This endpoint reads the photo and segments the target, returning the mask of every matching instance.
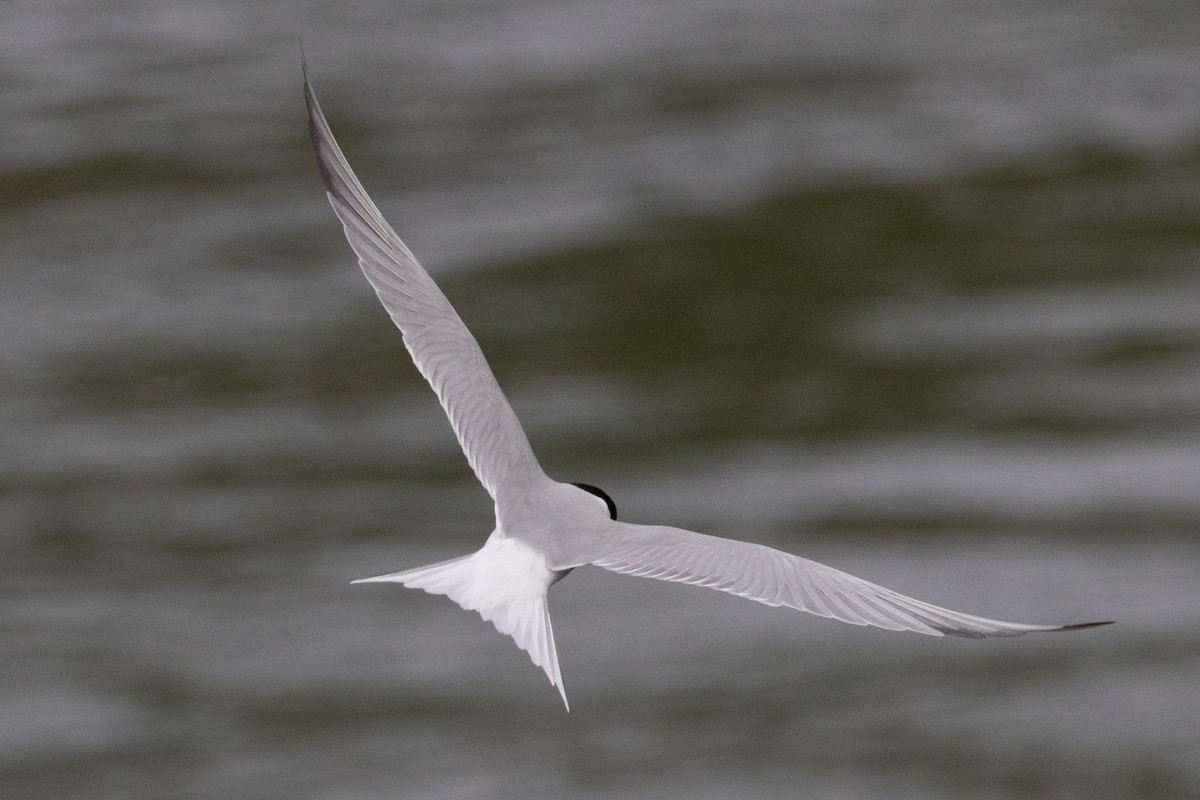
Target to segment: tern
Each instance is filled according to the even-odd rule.
[[[568,709],[547,602],[548,589],[578,566],[595,565],[617,573],[708,587],[776,607],[783,606],[849,623],[939,636],[998,637],[1095,627],[1109,622],[1051,625],[1012,623],[962,613],[917,600],[822,564],[769,547],[665,526],[618,522],[616,505],[605,492],[589,484],[556,482],[543,472],[522,428],[477,343],[445,296],[385,219],[355,175],[334,138],[304,67],[304,88],[310,135],[328,198],[362,270],[401,335],[415,365],[436,394],[470,466],[494,502],[495,527],[479,551],[434,564],[363,579],[353,583],[392,582],[448,597],[464,609],[474,611],[513,639],[545,673]]]

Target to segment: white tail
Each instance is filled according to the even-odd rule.
[[[448,597],[464,609],[478,612],[484,620],[492,622],[498,631],[511,636],[519,648],[527,652],[534,664],[542,668],[553,685],[557,687],[568,710],[569,706],[563,686],[546,598],[547,589],[558,575],[546,567],[544,557],[517,540],[493,533],[480,551],[465,556],[409,570],[354,581],[354,583],[393,582]]]

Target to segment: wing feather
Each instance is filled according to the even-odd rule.
[[[615,523],[617,535],[606,540],[601,553],[589,562],[618,573],[705,586],[774,606],[784,606],[858,625],[870,625],[891,630],[906,630],[934,636],[949,635],[972,638],[1019,635],[1031,632],[1066,630],[1108,624],[1101,622],[1066,625],[1043,625],[1006,622],[958,612],[920,601],[822,564],[764,546],[662,526],[646,526]]]
[[[304,86],[310,134],[330,202],[359,261],[360,267],[401,334],[413,361],[437,395],[473,471],[494,499],[506,481],[524,485],[545,478],[516,416],[497,383],[476,341],[436,284],[389,225],[354,174],[334,138],[305,72]]]

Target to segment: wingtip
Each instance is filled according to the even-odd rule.
[[[1053,630],[1061,631],[1078,630],[1103,626],[1114,624],[1115,621],[1109,620],[1111,621],[1103,621],[1080,623],[1072,624],[1061,626]]]
[[[302,81],[306,104],[310,113],[310,119],[312,114],[313,106],[316,100],[307,64],[307,60],[303,50],[303,46],[301,43],[301,59]]]
[[[315,153],[319,174],[330,198],[340,195],[338,178],[329,160],[343,158],[326,121],[309,76],[306,62],[302,56],[303,88],[307,114],[309,137]],[[347,173],[350,168],[346,165]]]

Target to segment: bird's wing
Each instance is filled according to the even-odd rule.
[[[764,546],[667,527],[614,523],[616,534],[591,545],[600,549],[588,562],[619,573],[713,588],[773,606],[784,606],[858,625],[871,625],[892,630],[904,630],[938,636],[946,634],[972,638],[1019,635],[1030,632],[1064,630],[1106,624],[1102,622],[1060,626],[1011,623],[966,614],[922,602],[824,565]]]
[[[344,227],[344,232],[359,261],[360,267],[399,330],[417,368],[435,391],[473,471],[493,498],[507,481],[523,485],[545,478],[518,420],[497,383],[477,343],[436,284],[389,225],[357,179],[336,142],[305,72],[304,85],[310,134],[329,201]]]

